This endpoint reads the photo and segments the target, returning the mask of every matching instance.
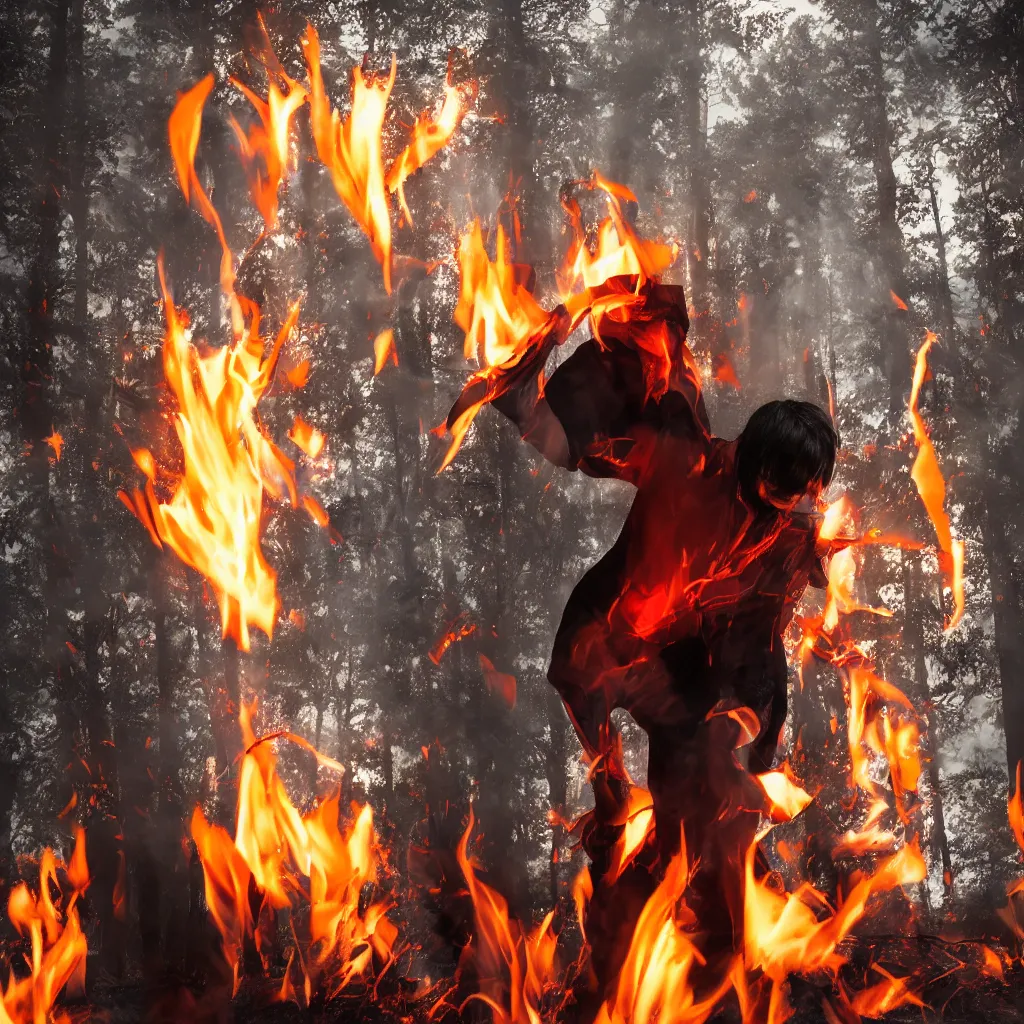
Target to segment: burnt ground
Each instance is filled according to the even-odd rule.
[[[156,992],[140,984],[94,985],[89,1006],[68,1007],[76,1024],[95,1021],[112,1024],[268,1024],[346,1024],[353,1021],[368,1024],[429,1024],[450,1024],[491,1024],[491,1011],[480,1003],[472,1003],[459,1015],[453,1010],[430,1015],[431,999],[414,1002],[404,1001],[393,991],[382,1003],[366,992],[346,994],[326,1004],[301,1009],[292,1003],[271,1003],[276,983],[268,981],[257,990],[246,982],[233,1001],[222,991],[196,995],[183,986]],[[876,964],[895,976],[927,979],[914,988],[927,1006],[908,1005],[876,1019],[892,1024],[933,1021],[949,1024],[1024,1024],[1024,969],[1018,961],[1001,979],[987,976],[971,966],[970,951],[965,944],[949,944],[930,939],[899,939],[875,945],[869,960],[855,952],[842,976],[852,990],[881,977],[870,966]],[[791,1024],[848,1024],[822,1007],[833,989],[828,979],[807,979],[791,978],[789,998],[794,1011]],[[738,1007],[727,1004],[713,1016],[711,1024],[741,1024]],[[558,1018],[565,1024],[590,1024],[575,1018],[570,1005]]]

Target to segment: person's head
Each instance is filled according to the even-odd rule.
[[[783,510],[792,509],[806,494],[815,499],[832,478],[838,444],[838,435],[828,414],[812,403],[793,400],[777,400],[763,405],[752,414],[738,440],[737,453],[737,471],[744,497]]]

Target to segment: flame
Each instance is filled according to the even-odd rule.
[[[1007,801],[1009,821],[1015,838],[1020,849],[1024,853],[1024,802],[1022,802],[1022,770],[1024,770],[1024,762],[1019,762],[1016,771],[1016,784]]]
[[[71,890],[63,907],[53,901],[52,890],[61,891],[57,875],[58,867],[66,867],[54,857],[53,851],[47,848],[40,859],[38,895],[34,896],[26,883],[21,882],[12,889],[8,902],[8,917],[20,934],[29,938],[31,944],[30,973],[19,979],[11,977],[0,1001],[0,1020],[14,1024],[46,1024],[56,1000],[65,986],[80,994],[84,991],[87,950],[87,942],[82,930],[77,908],[78,899],[89,885],[84,830],[77,826],[73,855],[65,870]]]
[[[728,384],[735,390],[741,390],[741,384],[731,361],[725,353],[718,353],[714,358],[713,376],[716,381],[723,384]]]
[[[373,344],[374,350],[374,376],[378,375],[390,359],[398,367],[398,356],[394,341],[394,331],[389,328],[380,332],[375,339]]]
[[[339,795],[325,799],[304,816],[296,810],[278,774],[271,739],[286,738],[315,753],[320,762],[339,772],[344,767],[316,751],[303,739],[285,731],[257,738],[250,723],[255,707],[245,706],[240,713],[240,723],[246,748],[240,767],[235,835],[233,840],[221,826],[209,823],[199,806],[192,815],[192,834],[204,868],[206,897],[211,916],[221,936],[224,957],[234,973],[236,991],[241,950],[248,936],[259,946],[258,920],[264,906],[284,911],[308,903],[310,948],[296,958],[303,973],[306,996],[320,985],[332,996],[372,969],[374,957],[388,961],[398,930],[386,916],[388,905],[376,900],[362,909],[363,888],[378,881],[381,865],[370,806],[352,805],[353,821],[342,831]],[[259,897],[256,910],[249,895],[253,886]]]
[[[336,192],[367,237],[375,256],[382,266],[385,289],[391,292],[391,226],[382,155],[382,137],[388,101],[396,77],[396,64],[393,56],[390,72],[386,77],[371,75],[366,79],[360,68],[353,68],[351,107],[350,115],[343,122],[337,110],[332,109],[322,79],[318,34],[308,25],[302,41],[310,83],[309,92],[311,124],[318,157],[328,169]]]
[[[490,660],[484,654],[479,654],[479,661],[486,685],[489,691],[499,697],[509,709],[513,709],[516,703],[517,683],[515,676],[498,671]]]
[[[389,191],[397,194],[400,207],[407,221],[411,224],[413,219],[404,195],[404,182],[435,155],[450,141],[475,99],[477,92],[477,83],[473,81],[459,85],[452,85],[452,69],[450,64],[441,109],[435,118],[425,111],[418,116],[412,128],[412,140],[393,162],[386,176],[386,185]]]
[[[607,875],[609,883],[614,882],[634,859],[645,843],[654,826],[653,800],[649,791],[639,786],[630,786],[626,804],[619,816],[612,824],[623,825],[623,831],[612,847],[610,865]]]
[[[812,801],[813,797],[804,790],[795,779],[788,763],[784,763],[779,769],[754,776],[765,792],[770,802],[770,813],[773,820],[786,821],[791,820],[801,813]]]
[[[303,388],[308,381],[310,366],[310,362],[308,359],[302,361],[286,373],[286,378],[291,385],[297,389]]]
[[[936,532],[940,551],[940,567],[945,575],[953,597],[953,610],[945,623],[945,633],[953,630],[962,618],[965,604],[963,581],[964,541],[952,537],[951,524],[945,509],[946,484],[939,467],[934,447],[918,409],[918,399],[927,371],[927,353],[937,339],[936,335],[929,331],[917,354],[909,405],[915,441],[918,451],[910,474]]]
[[[249,626],[256,626],[271,637],[280,603],[276,591],[276,573],[267,563],[260,544],[264,489],[279,499],[286,491],[294,507],[298,505],[293,464],[265,434],[255,408],[271,381],[280,349],[296,324],[299,306],[294,304],[267,357],[259,330],[259,309],[252,310],[245,334],[234,343],[202,356],[191,340],[186,317],[176,309],[166,284],[161,260],[159,266],[166,323],[163,351],[164,377],[177,402],[175,428],[184,456],[184,472],[173,480],[170,501],[158,501],[154,486],[158,473],[151,453],[143,449],[134,455],[147,480],[145,490],[118,496],[147,527],[155,543],[168,546],[212,583],[218,598],[224,636],[232,636],[244,651],[250,647]]]
[[[286,74],[273,53],[262,16],[258,14],[258,23],[262,38],[262,46],[257,56],[265,67],[268,79],[268,98],[264,100],[235,78],[230,81],[252,104],[260,121],[246,133],[233,116],[230,122],[238,140],[240,153],[249,183],[253,201],[264,220],[267,232],[278,228],[278,195],[280,186],[293,162],[290,153],[290,128],[292,119],[309,97],[306,89]]]
[[[385,172],[382,139],[389,98],[395,81],[397,66],[393,55],[389,75],[365,77],[360,67],[352,70],[351,113],[343,120],[327,96],[321,72],[319,38],[314,28],[308,25],[302,40],[308,74],[311,124],[318,157],[328,169],[336,192],[367,237],[381,267],[386,291],[391,293],[392,233],[388,192],[397,191],[401,208],[410,224],[412,218],[406,202],[403,188],[406,179],[447,144],[463,119],[476,92],[475,84],[452,86],[450,73],[441,110],[436,118],[423,112],[413,126],[413,139]]]
[[[53,451],[55,460],[59,462],[61,457],[62,450],[64,443],[62,435],[53,428],[52,433],[43,439],[45,443],[49,445]]]
[[[1008,889],[1008,905],[998,911],[999,915],[1007,924],[1019,940],[1024,940],[1024,879],[1011,883]],[[1024,771],[1024,762],[1020,762],[1017,767],[1015,779],[1015,787],[1008,797],[1007,805],[1009,822],[1018,846],[1024,853],[1024,802],[1022,802],[1022,771]]]
[[[777,985],[783,985],[790,974],[824,970],[834,974],[845,961],[835,949],[863,916],[870,895],[923,880],[927,873],[925,863],[916,844],[908,844],[880,864],[874,873],[858,880],[840,907],[818,919],[829,908],[825,898],[806,882],[792,894],[778,891],[771,883],[771,876],[758,881],[754,872],[755,845],[751,847],[746,858],[744,912],[745,961],[748,969],[759,969]]]
[[[453,439],[439,469],[447,467],[456,455],[475,416],[484,405],[504,392],[504,382],[520,371],[541,375],[549,344],[560,344],[589,313],[596,335],[601,315],[625,319],[642,285],[670,267],[678,252],[678,245],[641,239],[622,212],[621,201],[636,201],[632,193],[623,186],[605,179],[596,170],[591,180],[576,184],[605,192],[609,212],[598,227],[596,245],[588,245],[579,206],[573,199],[564,202],[573,230],[573,240],[557,278],[564,305],[549,313],[538,303],[526,286],[531,276],[531,267],[512,262],[509,241],[503,225],[497,226],[495,260],[490,260],[479,220],[474,220],[460,238],[457,253],[460,276],[460,295],[453,319],[465,333],[465,357],[478,365],[463,391],[475,395],[449,428]],[[665,377],[671,364],[663,324],[637,324],[636,341],[665,366]],[[634,280],[633,289],[604,287],[610,279],[624,275]]]
[[[167,501],[159,500],[154,486],[159,476],[155,458],[147,448],[132,453],[147,482],[144,489],[118,495],[146,527],[155,545],[168,547],[211,582],[218,598],[224,637],[232,637],[244,651],[250,649],[250,625],[271,636],[279,607],[275,574],[266,561],[260,545],[264,490],[277,499],[286,495],[294,508],[300,505],[292,462],[269,437],[260,422],[256,406],[271,384],[283,344],[297,325],[299,305],[294,303],[267,355],[260,331],[260,306],[236,292],[233,260],[219,216],[199,182],[195,167],[203,107],[213,87],[212,74],[179,98],[169,120],[170,145],[179,183],[187,200],[195,202],[206,220],[214,227],[222,248],[220,281],[231,310],[232,343],[203,355],[193,343],[186,313],[176,310],[165,278],[162,254],[158,266],[166,326],[162,349],[164,378],[178,405],[173,420],[183,456],[183,473],[165,471],[172,497]],[[287,150],[289,122],[298,101],[293,94],[287,104],[277,84],[283,74],[266,41],[262,58],[270,76],[270,102],[263,112],[257,97],[245,90],[264,118],[264,127],[247,138],[257,140],[267,174],[266,189],[254,194],[269,228],[276,220],[276,195]],[[324,437],[297,418],[290,437],[313,457],[322,448]],[[325,526],[326,514],[308,495],[300,501],[313,520]]]
[[[587,189],[604,191],[609,213],[598,225],[595,246],[588,245],[580,208],[574,200],[566,200],[563,204],[570,221],[573,239],[557,279],[563,300],[570,302],[579,284],[588,289],[598,288],[611,278],[624,275],[637,278],[637,290],[648,280],[658,277],[674,263],[679,251],[677,244],[641,239],[624,214],[621,201],[637,202],[635,195],[626,187],[608,180],[595,170],[590,180],[575,183]]]
[[[481,386],[481,396],[464,410],[451,427],[452,441],[440,468],[444,469],[454,459],[473,420],[481,408],[496,395],[493,389],[500,376],[521,364],[530,351],[542,343],[557,321],[556,315],[545,311],[525,287],[530,268],[513,263],[504,227],[499,224],[496,233],[496,258],[490,261],[479,219],[474,221],[460,238],[457,255],[460,277],[460,293],[453,319],[465,333],[464,348],[466,358],[475,361],[479,368],[471,376],[466,387]]]
[[[232,253],[228,245],[221,220],[200,182],[195,167],[195,158],[200,138],[203,108],[215,84],[213,75],[209,74],[190,90],[180,94],[168,122],[170,147],[180,187],[187,202],[195,203],[201,214],[214,228],[221,246],[220,279],[223,292],[227,295],[233,295],[235,278]],[[241,310],[232,307],[232,321],[236,334],[240,331]]]
[[[876,1019],[905,1005],[912,1005],[924,1008],[925,1004],[909,987],[910,979],[895,977],[875,963],[871,969],[881,976],[881,980],[868,988],[856,993],[851,1002],[851,1007],[855,1013],[872,1019]]]
[[[541,1024],[541,1001],[547,988],[557,983],[556,943],[557,936],[552,929],[553,911],[549,912],[538,926],[528,934],[520,922],[510,917],[507,902],[501,894],[478,878],[476,862],[469,852],[469,843],[475,819],[471,808],[467,827],[457,847],[457,860],[463,872],[473,907],[475,925],[473,939],[465,954],[471,958],[481,990],[469,997],[486,1003],[492,1010],[496,1024]]]
[[[907,311],[908,307],[904,300],[892,290],[890,288],[890,297],[896,307],[903,311]]]
[[[711,1016],[722,997],[733,983],[727,974],[714,990],[699,1000],[695,996],[692,975],[704,961],[692,938],[679,924],[685,913],[679,910],[689,878],[689,870],[684,842],[681,850],[671,860],[658,887],[648,900],[637,921],[626,957],[612,990],[599,1011],[595,1024],[644,1024],[675,1022],[700,1024]]]
[[[442,657],[454,643],[460,642],[475,632],[477,626],[473,623],[464,621],[465,613],[461,613],[451,625],[445,633],[428,653],[428,657],[435,665],[439,664]]]
[[[288,434],[289,439],[307,455],[312,458],[316,458],[322,450],[325,442],[325,437],[321,432],[304,421],[300,417],[296,416],[291,430]]]

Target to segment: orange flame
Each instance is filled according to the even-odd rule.
[[[404,193],[404,183],[450,141],[475,99],[477,92],[477,83],[473,81],[456,86],[452,84],[452,70],[450,66],[444,90],[444,98],[440,111],[435,118],[425,111],[418,116],[412,128],[412,140],[395,160],[388,171],[385,182],[389,191],[397,194],[399,203],[407,222],[412,223],[412,217]]]
[[[735,390],[741,390],[742,386],[731,361],[726,353],[718,353],[714,358],[713,374],[714,379],[720,383],[730,385]]]
[[[314,28],[308,25],[302,41],[309,78],[309,95],[312,130],[319,160],[328,168],[335,190],[369,240],[371,247],[382,268],[385,290],[391,292],[392,236],[388,191],[397,191],[401,207],[408,221],[412,220],[404,195],[404,182],[450,140],[465,115],[476,88],[475,84],[458,86],[446,83],[444,103],[436,119],[423,112],[413,126],[413,139],[385,173],[382,139],[389,98],[397,75],[394,56],[388,76],[365,76],[360,68],[353,68],[351,111],[345,120],[331,105],[322,79],[319,38]]]
[[[754,776],[765,792],[770,802],[770,815],[774,821],[789,821],[801,813],[812,802],[813,797],[804,790],[795,779],[788,763],[784,763],[779,769]]]
[[[999,916],[1004,920],[1019,940],[1024,940],[1024,878],[1010,884],[1008,891],[1009,904],[998,911]],[[1024,771],[1024,762],[1019,762],[1016,770],[1015,785],[1008,798],[1007,805],[1009,822],[1018,846],[1024,853],[1024,802],[1022,802],[1022,771]]]
[[[62,435],[54,429],[51,434],[43,439],[53,450],[55,460],[59,462],[61,458],[61,455],[64,442]]]
[[[793,894],[777,891],[768,880],[757,880],[754,873],[755,846],[751,847],[747,857],[744,909],[745,958],[748,969],[758,968],[777,985],[784,985],[789,974],[825,970],[834,974],[845,960],[835,949],[864,915],[869,897],[874,893],[921,881],[926,875],[926,866],[917,846],[910,843],[882,862],[873,874],[858,881],[840,907],[819,921],[819,916],[828,906],[823,896],[806,882]]]
[[[540,1005],[547,987],[557,982],[556,948],[557,937],[552,929],[553,911],[549,912],[538,927],[528,934],[519,921],[510,918],[507,903],[503,896],[476,876],[477,864],[469,852],[469,844],[475,818],[471,809],[468,823],[457,849],[457,860],[463,872],[474,909],[474,937],[466,952],[472,959],[481,990],[469,997],[483,1002],[491,1008],[496,1024],[541,1024]]]
[[[171,475],[172,497],[166,502],[158,500],[154,486],[158,473],[154,455],[144,448],[132,453],[147,480],[145,489],[118,495],[146,527],[155,544],[169,546],[184,561],[202,573],[213,585],[220,605],[223,635],[232,637],[244,651],[250,648],[249,626],[256,626],[271,636],[279,605],[275,574],[265,560],[260,544],[264,489],[275,498],[288,497],[293,507],[300,505],[294,476],[295,464],[280,451],[261,426],[255,407],[272,382],[281,348],[298,321],[299,303],[294,303],[267,356],[260,332],[260,306],[236,292],[233,260],[219,216],[199,182],[195,167],[204,104],[213,87],[212,74],[180,97],[169,119],[169,138],[178,179],[186,199],[196,203],[205,219],[215,228],[222,249],[220,281],[231,308],[232,343],[203,356],[192,342],[186,315],[175,308],[165,279],[162,254],[158,266],[167,329],[162,348],[164,376],[177,404],[174,424],[184,456],[184,473]],[[258,141],[269,177],[256,198],[269,227],[276,219],[276,196],[287,151],[289,122],[298,100],[294,91],[288,104],[275,83],[283,74],[266,41],[262,57],[272,81],[263,132],[249,137]],[[323,446],[323,436],[297,419],[291,438],[314,457]],[[301,503],[314,520],[324,526],[327,517],[317,503],[306,495]]]
[[[499,374],[516,367],[555,321],[555,314],[550,314],[540,306],[525,286],[529,268],[512,263],[505,229],[499,224],[496,233],[496,258],[492,262],[489,258],[479,220],[475,220],[460,238],[457,254],[460,276],[460,294],[453,318],[465,334],[464,347],[466,358],[477,362],[479,369],[471,375],[470,382],[484,385],[484,394],[461,414],[451,429],[452,441],[440,468],[444,469],[454,459],[475,416],[491,397],[490,386]]]
[[[851,1007],[855,1013],[872,1019],[876,1019],[905,1005],[924,1007],[924,1001],[909,988],[911,978],[895,977],[875,963],[872,967],[873,971],[881,976],[881,980],[868,988],[856,993],[851,1002]]]
[[[637,921],[626,958],[611,992],[599,1011],[595,1024],[651,1024],[656,1021],[700,1024],[711,1016],[722,997],[733,983],[727,974],[716,989],[699,1000],[695,996],[692,974],[704,961],[692,939],[679,925],[683,915],[679,910],[689,878],[685,844],[668,865],[662,880],[645,905]]]
[[[299,958],[307,999],[314,986],[325,986],[331,996],[371,970],[374,956],[388,961],[398,932],[386,916],[388,905],[376,901],[361,909],[363,888],[377,881],[381,865],[370,806],[352,805],[353,821],[344,831],[339,828],[340,796],[325,799],[304,816],[296,810],[276,770],[276,758],[269,740],[284,737],[313,752],[321,763],[339,772],[344,767],[316,751],[303,739],[285,731],[256,739],[250,722],[255,707],[242,707],[240,722],[246,748],[240,768],[235,836],[233,840],[222,827],[209,823],[198,806],[192,817],[192,832],[204,869],[207,904],[221,936],[224,956],[234,973],[237,990],[239,957],[247,935],[260,944],[250,901],[250,882],[258,890],[261,905],[283,910],[308,902],[310,950]]]
[[[964,541],[952,537],[951,524],[945,509],[946,484],[939,467],[934,447],[918,409],[918,399],[927,371],[927,353],[937,339],[936,335],[929,331],[917,354],[909,407],[918,453],[910,473],[936,532],[940,551],[940,565],[953,595],[953,610],[945,624],[945,633],[953,630],[962,618],[965,603],[963,581]]]
[[[1022,769],[1024,769],[1024,762],[1020,762],[1017,767],[1016,774],[1016,784],[1008,799],[1008,817],[1015,838],[1020,849],[1024,853],[1024,802],[1022,802]]]
[[[292,162],[289,151],[291,120],[308,98],[306,89],[286,74],[273,53],[262,16],[257,16],[263,44],[257,56],[265,67],[268,78],[268,97],[265,101],[236,79],[231,79],[232,84],[249,99],[259,118],[259,123],[252,126],[247,134],[232,116],[230,121],[239,143],[240,152],[249,182],[253,201],[263,218],[267,231],[275,231],[278,225],[278,195],[280,186]]]
[[[322,450],[325,442],[325,436],[317,429],[296,416],[291,430],[288,434],[289,439],[306,454],[312,458],[316,458]]]
[[[497,226],[495,261],[489,259],[481,225],[477,219],[461,236],[457,253],[460,275],[460,297],[453,318],[465,333],[465,355],[479,365],[463,390],[473,396],[449,428],[453,439],[438,471],[445,469],[456,455],[469,428],[480,409],[504,391],[503,381],[519,370],[541,375],[548,346],[561,343],[589,313],[596,336],[598,317],[606,315],[625,319],[636,295],[623,288],[602,288],[610,279],[624,275],[635,279],[636,290],[671,266],[678,252],[678,245],[641,239],[623,213],[621,201],[636,201],[629,189],[606,179],[595,171],[591,180],[576,184],[605,192],[609,212],[599,225],[595,245],[589,245],[579,206],[574,200],[563,201],[573,230],[573,240],[557,278],[564,305],[549,313],[538,303],[526,286],[532,275],[531,267],[512,262],[508,237],[502,224]],[[637,343],[670,368],[663,325],[638,325]]]
[[[217,593],[224,635],[233,637],[244,651],[250,649],[249,627],[255,625],[271,637],[280,602],[276,590],[276,574],[266,561],[260,545],[264,489],[277,498],[287,492],[293,506],[298,506],[293,464],[266,435],[256,415],[256,406],[272,379],[280,349],[296,324],[299,306],[294,304],[268,356],[264,358],[257,308],[253,312],[246,332],[238,342],[202,356],[191,340],[186,318],[175,308],[165,281],[161,260],[159,267],[167,327],[162,348],[165,379],[178,404],[174,426],[184,454],[184,472],[174,482],[170,501],[159,501],[155,492],[156,469],[152,455],[144,449],[136,454],[136,461],[147,477],[145,491],[118,494],[127,507],[146,525],[158,546],[166,545],[209,580]]]
[[[642,848],[654,826],[653,798],[648,790],[637,786],[630,786],[626,803],[619,815],[611,824],[623,825],[622,833],[613,845],[607,877],[609,882],[614,882],[630,864]]]
[[[678,254],[678,244],[642,239],[624,215],[621,204],[623,200],[635,203],[637,198],[628,188],[604,178],[596,169],[589,181],[576,183],[584,188],[604,191],[609,211],[598,227],[596,245],[588,246],[579,205],[571,199],[563,203],[573,231],[573,240],[557,279],[563,299],[569,302],[576,288],[581,284],[587,289],[597,288],[613,277],[625,275],[638,277],[637,288],[646,281],[659,276],[672,265]]]
[[[391,293],[391,227],[382,154],[382,136],[388,101],[396,73],[396,64],[393,57],[389,75],[364,77],[360,68],[353,69],[351,112],[345,120],[331,107],[322,78],[318,34],[309,25],[302,40],[310,83],[309,93],[312,130],[319,159],[327,167],[337,194],[366,235],[376,258],[382,265],[385,289]]]
[[[398,356],[394,341],[394,334],[392,329],[388,328],[380,332],[374,340],[374,376],[378,375],[390,359],[394,365],[398,367]]]
[[[194,202],[202,215],[214,228],[221,246],[220,278],[222,289],[227,296],[233,294],[235,278],[232,256],[219,215],[202,187],[195,169],[195,158],[200,138],[203,108],[214,86],[214,77],[210,73],[194,87],[179,96],[168,122],[170,147],[180,187],[187,202]],[[233,311],[233,325],[237,333],[240,329],[240,312]]]
[[[498,671],[490,660],[484,654],[479,654],[479,661],[486,685],[489,691],[497,696],[511,709],[515,708],[517,691],[517,682],[515,676]]]
[[[53,901],[52,890],[60,891],[57,875],[58,867],[65,867],[54,856],[52,850],[46,849],[40,859],[38,896],[33,896],[26,883],[21,882],[11,890],[8,902],[8,916],[20,934],[29,938],[31,945],[30,974],[17,980],[11,977],[0,1001],[0,1020],[14,1024],[45,1024],[60,993],[67,986],[79,994],[84,991],[87,948],[77,909],[78,899],[89,885],[84,830],[79,826],[76,830],[74,851],[65,871],[72,890],[63,909]]]

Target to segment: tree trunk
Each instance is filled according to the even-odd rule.
[[[158,799],[154,838],[157,848],[148,852],[158,872],[154,903],[157,949],[144,950],[144,961],[157,971],[161,969],[173,975],[181,971],[184,965],[188,906],[188,880],[187,865],[182,854],[183,824],[185,811],[181,777],[180,732],[174,705],[177,673],[172,651],[170,618],[167,607],[164,557],[154,552],[149,584],[153,606],[158,704]],[[140,891],[140,919],[142,911]]]
[[[893,166],[892,130],[887,109],[887,87],[881,45],[878,8],[872,3],[864,27],[871,78],[870,83],[871,93],[869,109],[872,162],[877,194],[877,221],[879,256],[883,294],[878,297],[880,338],[885,375],[890,384],[889,403],[890,426],[894,428],[901,422],[911,379],[908,342],[910,326],[909,311],[900,307],[893,295],[906,304],[909,297],[909,288],[905,270],[903,239],[898,217],[898,184]]]
[[[987,447],[983,480],[985,503],[983,535],[990,570],[996,651],[1001,684],[1007,765],[1010,780],[1014,778],[1018,763],[1024,760],[1024,690],[1018,682],[1021,667],[1024,663],[1024,611],[1022,607],[1020,586],[1016,577],[1016,560],[1012,537],[1013,525],[998,511],[1005,507],[1006,497],[1001,485],[1006,474],[990,443]]]
[[[533,70],[523,19],[523,0],[498,0],[492,23],[492,33],[499,56],[493,83],[495,99],[506,118],[503,135],[505,146],[500,165],[503,175],[507,169],[518,201],[515,205],[522,231],[517,234],[513,223],[507,223],[516,260],[526,263],[539,263],[551,250],[551,218],[538,187],[534,167],[536,142],[532,110],[530,80]]]
[[[688,235],[687,263],[690,291],[689,300],[698,317],[694,322],[700,336],[700,326],[711,318],[699,316],[709,310],[708,267],[710,240],[710,209],[709,164],[707,150],[707,111],[703,0],[688,0],[686,5],[687,29],[687,46],[683,80],[688,167],[688,201],[690,221]]]
[[[566,816],[567,786],[566,769],[567,747],[567,725],[566,714],[560,698],[554,687],[545,682],[549,744],[545,763],[549,794],[549,806],[561,817]],[[551,853],[549,864],[549,898],[552,906],[557,904],[560,887],[560,867],[561,849],[566,840],[565,829],[556,823],[552,826]]]
[[[934,174],[934,165],[929,155],[927,185],[935,235],[938,265],[937,298],[948,345],[954,344],[957,334],[951,290],[949,282],[950,278],[945,237],[942,225]]]
[[[939,765],[940,738],[935,718],[927,709],[930,705],[927,668],[925,658],[923,624],[919,604],[917,613],[908,615],[903,625],[902,635],[907,653],[911,659],[914,688],[909,695],[912,699],[917,713],[923,721],[924,731],[921,742],[921,754],[930,791],[933,826],[929,838],[933,856],[937,856],[942,866],[944,902],[947,906],[953,895],[953,871],[945,820],[944,802]],[[905,597],[921,594],[921,570],[912,561],[915,554],[904,552],[903,563],[903,583]]]

